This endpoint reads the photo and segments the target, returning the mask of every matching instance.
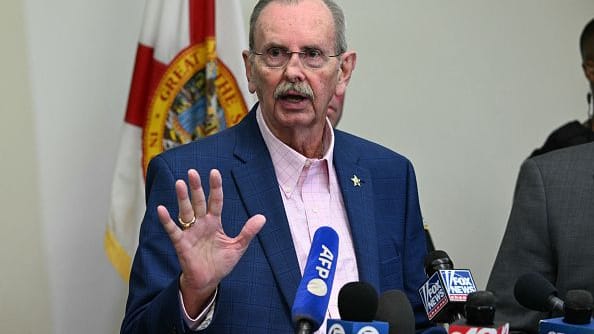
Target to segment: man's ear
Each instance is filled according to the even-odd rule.
[[[336,89],[336,95],[344,95],[352,74],[355,68],[356,64],[356,60],[357,56],[355,51],[346,51],[341,57],[341,64],[338,75],[338,83]]]
[[[255,86],[253,75],[252,76],[253,66],[252,59],[250,59],[250,55],[249,51],[245,50],[241,53],[243,58],[245,68],[246,76],[248,83],[248,88],[250,93],[254,93],[256,90],[256,84]]]

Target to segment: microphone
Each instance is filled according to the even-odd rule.
[[[476,285],[469,269],[454,269],[452,261],[445,251],[437,250],[429,253],[425,259],[425,271],[429,277],[418,291],[429,320],[440,323],[450,323],[460,318],[463,311],[463,307],[468,294],[476,291]]]
[[[554,312],[563,313],[564,301],[557,297],[557,289],[548,280],[538,273],[530,272],[532,273],[527,273],[518,278],[514,287],[514,295],[519,304],[529,309],[542,312]]]
[[[479,333],[484,334],[509,334],[509,323],[504,323],[494,322],[495,310],[495,296],[489,291],[477,291],[468,294],[466,303],[464,307],[466,318],[466,320],[460,319],[454,322],[449,326],[448,331],[449,334],[475,334]]]
[[[295,300],[292,309],[292,319],[295,326],[295,333],[302,334],[307,334],[312,333],[319,329],[325,318],[331,292],[337,262],[339,242],[338,235],[335,230],[326,226],[317,229],[314,235],[306,264],[304,270],[303,277],[297,290]]]
[[[552,283],[538,273],[527,273],[520,277],[516,282],[514,289],[514,294],[517,301],[523,306],[534,311],[564,314],[564,317],[560,317],[542,320],[539,322],[539,333],[546,334],[552,333],[575,334],[594,334],[594,323],[591,322],[592,314],[592,296],[590,292],[585,290],[569,290],[567,294],[565,302],[557,296],[557,290]]]
[[[551,332],[569,334],[590,334],[594,333],[594,323],[592,323],[592,309],[593,301],[592,294],[586,290],[569,290],[564,304],[564,317],[541,320],[539,324],[539,333],[543,333],[547,334]]]
[[[454,269],[454,265],[452,260],[446,252],[441,250],[436,250],[429,253],[426,257],[424,261],[424,266],[427,276],[433,275],[436,271],[441,270],[447,270]]]
[[[387,322],[373,321],[374,317],[378,308],[378,298],[376,290],[370,284],[363,282],[349,282],[343,286],[339,292],[338,299],[338,306],[341,319],[328,319],[327,326],[327,334],[389,334],[389,326]]]
[[[593,303],[593,299],[592,295],[589,291],[585,290],[569,290],[566,296],[566,300],[564,306],[564,321],[571,324],[587,324],[591,322],[592,314]]]
[[[351,321],[364,322],[368,322],[372,321],[376,313],[378,306],[378,296],[374,287],[365,282],[349,282],[340,289],[338,296],[338,308],[341,319]]]
[[[389,323],[389,334],[415,334],[415,319],[413,310],[409,300],[404,292],[395,289],[386,291],[379,296],[379,301],[377,311],[375,316],[375,320],[383,321]]]

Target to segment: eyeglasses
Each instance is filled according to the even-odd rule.
[[[329,58],[337,57],[342,54],[330,55],[325,55],[321,50],[314,48],[307,48],[300,51],[291,51],[285,48],[279,47],[270,47],[262,53],[251,51],[251,53],[258,56],[262,56],[265,66],[272,68],[282,68],[288,63],[293,54],[298,54],[301,63],[306,67],[312,69],[318,69],[324,66],[328,62]]]

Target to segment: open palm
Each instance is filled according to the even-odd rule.
[[[185,182],[179,179],[175,184],[179,210],[179,219],[183,222],[192,222],[195,216],[195,223],[189,228],[183,230],[176,225],[167,208],[161,205],[157,208],[159,219],[170,238],[177,254],[182,272],[180,279],[180,287],[186,307],[192,308],[189,304],[203,304],[204,299],[212,295],[221,280],[232,270],[246,250],[250,242],[263,226],[265,222],[265,217],[261,215],[255,215],[247,221],[239,234],[234,238],[227,236],[223,229],[221,219],[223,200],[222,178],[218,170],[212,169],[209,177],[210,189],[208,201],[206,200],[198,172],[192,169],[187,172],[191,197]]]

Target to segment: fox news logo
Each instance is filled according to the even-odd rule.
[[[423,284],[419,290],[419,294],[423,303],[426,312],[430,320],[434,318],[441,309],[446,305],[447,301],[447,296],[446,292],[440,283],[438,273],[436,272]]]
[[[457,269],[455,270],[440,270],[439,273],[444,284],[446,290],[449,297],[450,301],[465,301],[468,294],[476,291],[476,286],[469,270],[463,269]]]

